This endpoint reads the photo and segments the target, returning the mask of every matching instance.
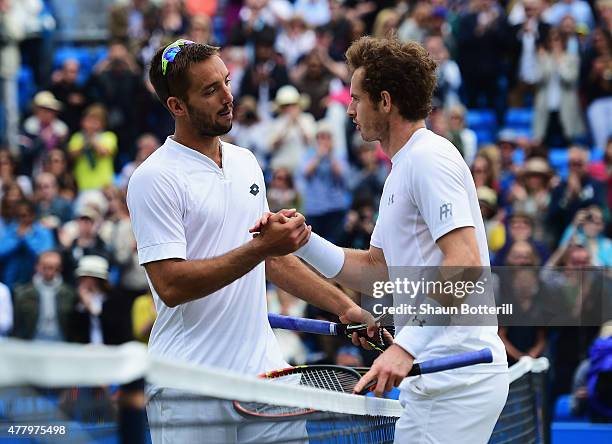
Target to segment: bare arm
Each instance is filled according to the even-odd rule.
[[[285,255],[296,250],[307,242],[310,232],[305,226],[303,216],[295,217],[283,223],[277,221],[285,216],[279,215],[275,223],[268,223],[257,237],[243,245],[223,255],[214,258],[195,260],[169,259],[147,263],[145,268],[154,287],[163,302],[170,307],[174,307],[180,304],[204,297],[226,286],[250,271],[268,256]]]
[[[266,260],[266,276],[269,280],[280,288],[295,296],[296,296],[322,309],[340,316],[356,305],[347,295],[312,271],[296,257],[292,255],[278,257],[271,257]]]
[[[373,246],[368,250],[344,249],[345,257],[344,264],[340,272],[333,280],[348,288],[367,294],[371,295],[374,281],[388,281],[388,270],[384,255],[383,250]]]

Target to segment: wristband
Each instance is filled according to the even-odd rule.
[[[312,266],[327,278],[333,278],[339,274],[344,264],[345,256],[344,250],[323,238],[313,232],[308,242],[293,254],[302,259]]]

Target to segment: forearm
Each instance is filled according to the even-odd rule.
[[[344,248],[345,258],[344,264],[339,274],[333,279],[343,286],[365,294],[372,295],[373,289],[373,283],[376,281],[388,281],[388,270],[386,264],[376,261],[368,250],[361,250]]]
[[[264,260],[265,256],[256,245],[253,240],[225,254],[214,258],[197,260],[180,260],[172,261],[164,268],[163,275],[156,284],[156,290],[162,300],[170,307],[205,297],[230,284],[247,273]]]
[[[343,314],[350,308],[356,305],[347,295],[312,271],[296,257],[292,255],[278,257],[271,257],[266,259],[266,275],[269,280],[280,288],[291,294],[304,300],[311,304],[329,312],[339,315]]]

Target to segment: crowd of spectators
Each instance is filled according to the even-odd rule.
[[[537,295],[553,298],[566,288],[563,298],[574,300],[590,292],[609,299],[607,268],[612,262],[610,211],[612,175],[612,0],[466,0],[207,0],[107,0],[108,10],[95,12],[104,17],[106,35],[102,40],[72,42],[77,50],[104,48],[98,60],[87,67],[78,57],[59,58],[49,42],[62,25],[52,0],[0,0],[0,334],[27,339],[116,343],[128,337],[145,341],[156,315],[143,269],[139,265],[125,197],[130,174],[173,132],[173,119],[156,99],[146,72],[155,49],[181,37],[221,46],[221,56],[230,71],[235,107],[234,127],[224,140],[252,150],[265,173],[270,210],[297,207],[319,234],[344,247],[368,248],[381,193],[390,164],[377,143],[363,142],[345,112],[350,97],[344,53],[352,41],[366,34],[382,37],[395,33],[399,39],[422,42],[438,65],[438,81],[428,127],[453,142],[471,168],[480,200],[493,266],[599,267],[597,286],[568,272],[513,274],[511,282],[525,294],[520,307],[528,314]],[[555,394],[570,392],[575,368],[586,357],[597,332],[596,326],[570,328],[510,327],[500,330],[512,363],[524,355],[550,357],[553,363],[552,386]],[[368,365],[374,355],[311,338],[284,337],[289,359],[334,361],[348,365]],[[270,288],[270,308],[285,314],[323,316],[289,295]],[[494,111],[495,140],[482,140],[470,126],[469,112],[482,108]],[[521,134],[503,128],[507,110],[517,108],[532,110],[531,131]],[[550,163],[550,148],[565,148],[567,171],[555,170]],[[33,74],[26,83],[19,75],[24,69]]]

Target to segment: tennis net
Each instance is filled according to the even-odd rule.
[[[154,420],[146,426],[135,423],[144,420],[144,414],[134,415],[134,400],[145,399],[124,394],[142,389],[131,382],[143,379],[154,386],[173,388],[159,391],[152,397],[152,404],[157,398],[177,403],[195,415],[175,422],[171,426],[203,437],[199,442],[228,442],[223,439],[212,439],[215,430],[233,430],[233,437],[248,437],[252,442],[335,443],[380,443],[393,442],[394,424],[403,411],[398,401],[340,393],[270,380],[263,380],[216,369],[206,368],[150,357],[143,345],[132,343],[117,347],[53,344],[9,340],[0,342],[0,444],[15,442],[46,442],[112,444],[121,442],[137,444],[149,441],[148,433],[141,433],[147,426],[152,434],[160,427]],[[493,444],[545,442],[543,414],[543,375],[548,366],[546,360],[523,359],[510,370],[512,381],[509,398],[491,439]],[[258,417],[241,412],[233,401],[246,405],[250,403],[300,408],[311,412],[305,415],[274,417]],[[218,409],[221,414],[199,416],[196,412],[208,412]]]

